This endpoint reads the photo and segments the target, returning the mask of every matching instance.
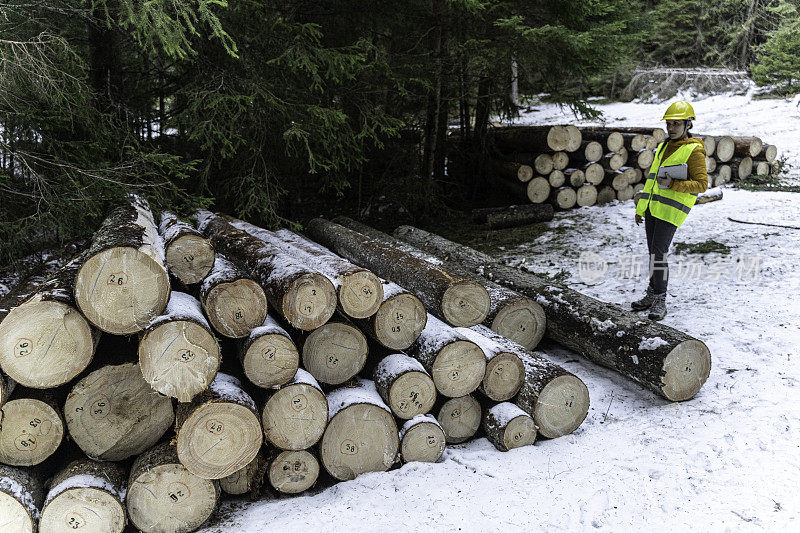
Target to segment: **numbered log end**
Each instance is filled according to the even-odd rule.
[[[192,284],[201,282],[209,273],[213,267],[215,258],[215,250],[208,239],[199,235],[185,234],[172,241],[166,249],[165,258],[169,270],[185,284]]]
[[[555,438],[569,434],[579,427],[587,416],[590,403],[589,392],[583,381],[571,374],[566,374],[550,380],[540,393],[535,405],[533,414],[534,420],[542,437]]]
[[[20,398],[7,402],[2,409],[2,429],[0,429],[0,463],[15,466],[32,466],[40,463],[52,455],[61,444],[64,434],[64,428],[62,420],[58,412],[51,406],[40,400],[29,398]]]
[[[263,388],[268,388],[282,385],[290,381],[297,371],[299,364],[299,354],[295,345],[290,338],[280,334],[266,334],[253,341],[243,355],[242,362],[244,373],[249,380],[256,385]]]
[[[525,413],[514,418],[504,427],[500,429],[498,433],[497,442],[492,442],[498,450],[505,451],[533,444],[537,434],[536,427],[532,418]]]
[[[479,346],[472,342],[465,340],[458,340],[448,344],[439,351],[432,366],[431,375],[438,391],[445,396],[452,397],[459,397],[467,395],[476,389],[481,383],[484,377],[486,369],[486,356]]]
[[[234,338],[242,338],[248,336],[251,330],[263,324],[267,314],[267,297],[262,287],[252,280],[247,278],[220,283],[211,289],[203,302],[209,321],[215,330],[227,337]]]
[[[22,385],[33,388],[53,388],[68,382],[86,368],[93,357],[95,346],[95,337],[86,319],[74,308],[61,302],[32,300],[13,309],[0,324],[0,363],[5,373]]]
[[[321,458],[324,468],[336,479],[343,481],[350,480],[363,473],[388,470],[394,464],[399,448],[399,439],[398,432],[393,416],[386,410],[376,405],[368,403],[352,404],[336,413],[330,421],[322,438],[320,450]]]
[[[0,480],[0,515],[3,529],[10,532],[29,533],[33,533],[36,522],[35,518],[30,509],[15,497],[11,487],[6,487],[2,480]]]
[[[413,371],[404,373],[393,382],[389,390],[389,406],[397,417],[404,420],[410,419],[417,415],[428,413],[436,401],[436,390],[433,380],[424,372]]]
[[[93,487],[74,487],[61,492],[46,504],[41,514],[39,526],[40,531],[65,531],[78,530],[82,532],[101,533],[120,533],[124,530],[127,520],[125,508],[118,497],[113,496],[108,491]]]
[[[297,451],[283,451],[273,460],[269,468],[268,477],[270,484],[277,491],[286,494],[298,494],[312,487],[316,482],[320,469],[319,463],[316,456],[305,450]]]
[[[220,349],[218,343],[209,330],[191,321],[185,320],[176,320],[161,324],[147,331],[140,341],[138,352],[142,375],[152,388],[164,395],[176,398],[181,402],[188,402],[197,394],[206,389],[214,378],[220,363]]]
[[[446,439],[444,431],[439,424],[432,422],[421,422],[408,429],[402,436],[401,440],[400,451],[403,462],[437,462],[443,454],[446,447]]]
[[[331,282],[321,274],[315,273],[311,274],[305,274],[294,280],[284,295],[281,304],[282,314],[292,326],[305,331],[313,330],[325,324],[332,316],[336,308],[337,299],[336,292]]]
[[[541,305],[529,298],[523,297],[513,300],[501,308],[490,325],[491,329],[501,335],[529,349],[535,348],[543,337],[546,327],[546,315]]]
[[[326,384],[339,385],[350,379],[363,369],[368,353],[368,344],[365,336],[359,329],[349,324],[338,322],[330,322],[321,326],[310,333],[303,346],[302,353],[303,367],[319,381]]]
[[[507,352],[501,352],[490,359],[486,366],[486,372],[482,384],[482,389],[486,396],[495,401],[504,401],[514,397],[519,390],[523,382],[525,369],[523,364],[518,355]]]
[[[461,443],[474,436],[480,426],[482,417],[481,407],[478,401],[470,395],[460,397],[451,399],[444,403],[437,414],[437,420],[444,431],[447,444],[456,444]]]
[[[301,382],[291,384],[276,391],[265,404],[262,413],[262,423],[265,438],[276,447],[285,450],[300,450],[308,448],[317,443],[322,436],[327,425],[329,413],[327,399],[320,389],[310,384]]]
[[[389,298],[383,302],[376,313],[374,319],[374,330],[375,336],[379,343],[390,350],[403,350],[409,348],[419,337],[427,322],[427,313],[423,304],[417,297],[409,293],[402,293]]]
[[[528,182],[526,189],[526,194],[529,200],[533,203],[542,203],[546,201],[550,194],[551,187],[547,178],[539,176],[534,178]]]
[[[464,280],[453,284],[445,290],[441,303],[441,309],[443,316],[447,322],[456,327],[467,327],[481,323],[488,315],[491,303],[488,291],[478,282],[471,280]]]
[[[684,401],[692,398],[698,393],[709,376],[711,364],[711,357],[709,349],[702,341],[695,339],[689,339],[678,344],[667,356],[664,360],[662,382],[662,391],[665,397],[671,401]]]
[[[75,300],[80,310],[91,323],[103,331],[119,335],[126,335],[138,332],[146,328],[154,318],[160,315],[166,307],[170,293],[170,284],[166,269],[149,255],[135,248],[124,247],[108,248],[90,258],[80,267],[75,284]]]
[[[253,460],[248,465],[228,476],[219,480],[220,488],[228,494],[235,495],[241,495],[250,493],[252,497],[257,497],[263,483],[263,477],[268,465],[262,453],[260,451]]]
[[[377,312],[383,300],[383,287],[380,278],[371,272],[367,271],[360,271],[343,277],[339,291],[338,300],[344,314],[357,319],[370,317]]]
[[[75,385],[65,401],[64,411],[66,424],[73,441],[91,458],[109,461],[120,461],[141,453],[154,445],[169,428],[174,420],[172,400],[155,392],[143,378],[138,364],[129,363],[121,365],[104,367],[91,373]]]

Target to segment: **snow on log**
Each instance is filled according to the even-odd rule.
[[[447,444],[456,444],[461,443],[473,437],[480,426],[482,415],[481,406],[479,402],[470,395],[452,398],[443,403],[437,414],[437,420],[444,431]]]
[[[711,359],[708,347],[701,341],[671,327],[642,318],[617,306],[591,298],[571,289],[548,282],[536,276],[499,263],[488,255],[416,228],[401,225],[395,232],[397,236],[431,253],[446,257],[476,271],[480,272],[534,299],[543,306],[547,317],[547,334],[553,340],[600,365],[613,369],[671,401],[688,400],[698,393],[710,373]]]
[[[173,423],[174,417],[172,402],[169,398],[155,392],[143,378],[138,364],[129,363],[120,365],[106,365],[94,371],[75,384],[66,399],[64,413],[67,428],[72,439],[88,457],[99,460],[120,461],[139,454],[156,444]]]
[[[399,433],[390,409],[381,399],[372,381],[359,379],[349,385],[332,391],[328,396],[329,412],[330,420],[321,441],[320,450],[321,461],[325,469],[335,478],[342,481],[353,479],[360,474],[367,472],[386,471],[395,463],[399,448]]]
[[[240,495],[249,494],[251,500],[257,499],[260,494],[264,480],[265,472],[269,466],[269,462],[260,449],[255,458],[244,467],[230,475],[220,479],[219,483],[221,490],[228,494],[239,496]]]
[[[267,297],[262,287],[222,255],[217,254],[212,270],[202,281],[200,288],[200,299],[209,321],[215,330],[226,337],[241,338],[248,336],[251,330],[263,324],[268,310]]]
[[[375,384],[380,396],[398,418],[406,420],[428,412],[434,405],[436,398],[436,390],[433,380],[419,361],[404,354],[398,353],[386,356],[378,364],[374,373]]]
[[[50,488],[43,507],[39,524],[40,532],[78,530],[96,532],[122,533],[127,523],[125,502],[126,492],[126,472],[119,464],[108,462],[99,462],[83,459],[71,463],[57,473],[50,483]]]
[[[488,409],[485,413],[482,420],[482,427],[489,441],[500,451],[504,452],[516,448],[533,444],[537,433],[533,418],[515,404],[508,402],[502,402]]]
[[[427,313],[421,300],[395,283],[381,279],[383,290],[383,300],[375,315],[366,319],[354,320],[361,330],[387,349],[394,350],[403,350],[408,348],[419,336],[426,325]]]
[[[0,464],[0,516],[4,530],[15,533],[35,533],[37,529],[37,524],[44,498],[44,492],[42,484],[35,474],[26,469]]]
[[[270,485],[279,492],[285,494],[297,494],[309,489],[316,483],[320,470],[319,462],[316,456],[308,450],[300,450],[296,451],[282,451],[271,462],[267,474]]]
[[[486,371],[479,389],[490,399],[498,402],[511,399],[517,394],[524,380],[525,371],[522,361],[516,353],[505,350],[502,345],[492,339],[470,328],[457,328],[457,332],[479,346],[486,356]],[[472,326],[477,329],[479,326]],[[485,326],[480,326],[485,330]]]
[[[263,407],[261,418],[265,438],[277,448],[285,450],[304,450],[317,443],[324,433],[329,418],[328,401],[321,388],[312,375],[303,369],[298,369],[292,381],[281,387],[270,395]]]
[[[181,402],[187,402],[208,387],[219,368],[221,356],[219,345],[204,316],[199,301],[185,293],[173,291],[164,314],[152,321],[145,331],[140,341],[138,350],[139,362],[144,379],[159,393],[176,398]]]
[[[10,400],[0,409],[0,463],[13,466],[31,466],[39,464],[52,455],[60,445],[65,433],[64,424],[59,405],[51,392],[25,388],[17,386]]]
[[[427,414],[420,414],[405,422],[399,432],[400,444],[400,453],[402,461],[406,463],[415,461],[420,462],[437,462],[443,454],[446,447],[446,439],[444,430],[434,416]]]
[[[262,325],[253,329],[245,340],[240,344],[239,351],[240,360],[245,376],[254,384],[262,388],[276,387],[288,383],[296,374],[299,364],[299,353],[289,334],[271,316],[267,316]]]
[[[187,285],[200,282],[210,273],[215,261],[215,251],[209,240],[200,233],[193,225],[178,219],[174,214],[162,210],[159,231],[165,245],[165,259],[168,269],[183,283]]]
[[[132,466],[128,484],[127,505],[129,516],[134,526],[144,533],[181,532],[193,531],[201,526],[211,515],[216,508],[220,493],[218,481],[205,479],[193,474],[182,465],[178,458],[175,446],[165,442],[155,446],[138,457]]]
[[[219,479],[237,471],[252,461],[263,443],[263,434],[256,406],[252,399],[241,387],[239,380],[226,374],[218,373],[209,387],[188,404],[182,404],[177,407],[175,424],[177,440],[177,452],[182,464],[191,472],[206,479]]]
[[[365,336],[356,326],[344,321],[340,314],[340,319],[331,321],[319,327],[307,335],[302,347],[302,357],[303,367],[314,376],[317,381],[332,385],[339,385],[351,379],[363,369],[367,359],[368,351],[368,344]]]
[[[74,278],[85,258],[78,255],[51,277],[29,298],[20,305],[12,309],[0,324],[0,365],[5,373],[23,386],[35,388],[53,388],[68,382],[85,369],[93,358],[99,334],[78,310],[73,297]]]
[[[79,268],[75,281],[75,300],[80,310],[91,323],[103,331],[119,335],[136,333],[146,328],[149,323],[165,309],[170,296],[170,283],[165,264],[164,244],[159,234],[147,201],[137,196],[131,196],[129,202],[111,212],[95,234],[84,263]]]
[[[201,210],[198,214],[198,227],[211,240],[218,252],[223,253],[257,281],[265,290],[271,306],[294,327],[308,331],[315,329],[329,320],[336,308],[336,292],[331,282],[322,274],[303,264],[295,258],[262,240],[234,227],[228,218]]]
[[[696,204],[702,204],[720,200],[724,199],[723,198],[723,192],[722,188],[716,187],[708,190],[702,193],[698,194]]]
[[[550,221],[553,217],[553,210],[551,205],[547,204],[525,204],[494,208],[473,209],[471,213],[473,222],[481,224],[486,224],[491,229],[497,229],[515,227],[540,222]]]
[[[472,325],[482,322],[488,313],[490,305],[489,296],[483,286],[471,279],[455,275],[433,264],[398,250],[384,243],[366,236],[336,223],[319,218],[310,221],[308,225],[309,234],[317,241],[346,258],[371,270],[382,277],[394,281],[419,297],[428,311],[455,325]]]

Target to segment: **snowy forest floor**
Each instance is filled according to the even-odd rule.
[[[800,528],[800,378],[797,371],[800,342],[800,230],[734,223],[726,217],[800,227],[800,194],[785,192],[752,192],[725,187],[724,200],[697,206],[675,236],[670,262],[669,313],[663,322],[705,341],[713,354],[711,374],[700,394],[686,403],[668,403],[620,376],[554,346],[545,346],[553,359],[583,379],[589,388],[592,406],[584,424],[571,435],[500,454],[485,438],[449,448],[439,464],[409,464],[390,472],[367,474],[308,495],[269,501],[228,503],[203,532],[316,531],[404,531],[593,530],[757,531]],[[528,242],[507,241],[495,253],[534,271],[561,275],[568,286],[590,296],[627,307],[646,286],[647,261],[643,227],[634,225],[632,202],[616,202],[557,213],[547,229]],[[696,102],[698,133],[759,135],[788,157],[793,177],[800,168],[800,110],[787,100],[738,101],[746,97],[716,97]],[[611,125],[657,125],[665,104],[630,104],[600,106]],[[519,122],[554,123],[575,121],[556,106],[542,105]],[[606,262],[608,270],[591,278],[579,273],[579,258],[583,252],[595,252]],[[691,245],[715,240],[718,252],[700,253]]]

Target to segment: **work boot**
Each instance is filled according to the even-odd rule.
[[[648,317],[649,319],[657,321],[663,319],[667,313],[667,309],[665,304],[666,292],[661,294],[654,294],[652,303]]]
[[[637,311],[644,310],[650,308],[653,303],[654,295],[652,288],[648,285],[645,296],[639,300],[635,301],[631,303],[631,308]]]

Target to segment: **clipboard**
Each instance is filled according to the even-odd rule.
[[[685,164],[663,166],[658,169],[657,178],[671,178],[674,180],[684,181],[688,179],[688,165],[684,163]],[[659,185],[659,188],[664,188]]]

